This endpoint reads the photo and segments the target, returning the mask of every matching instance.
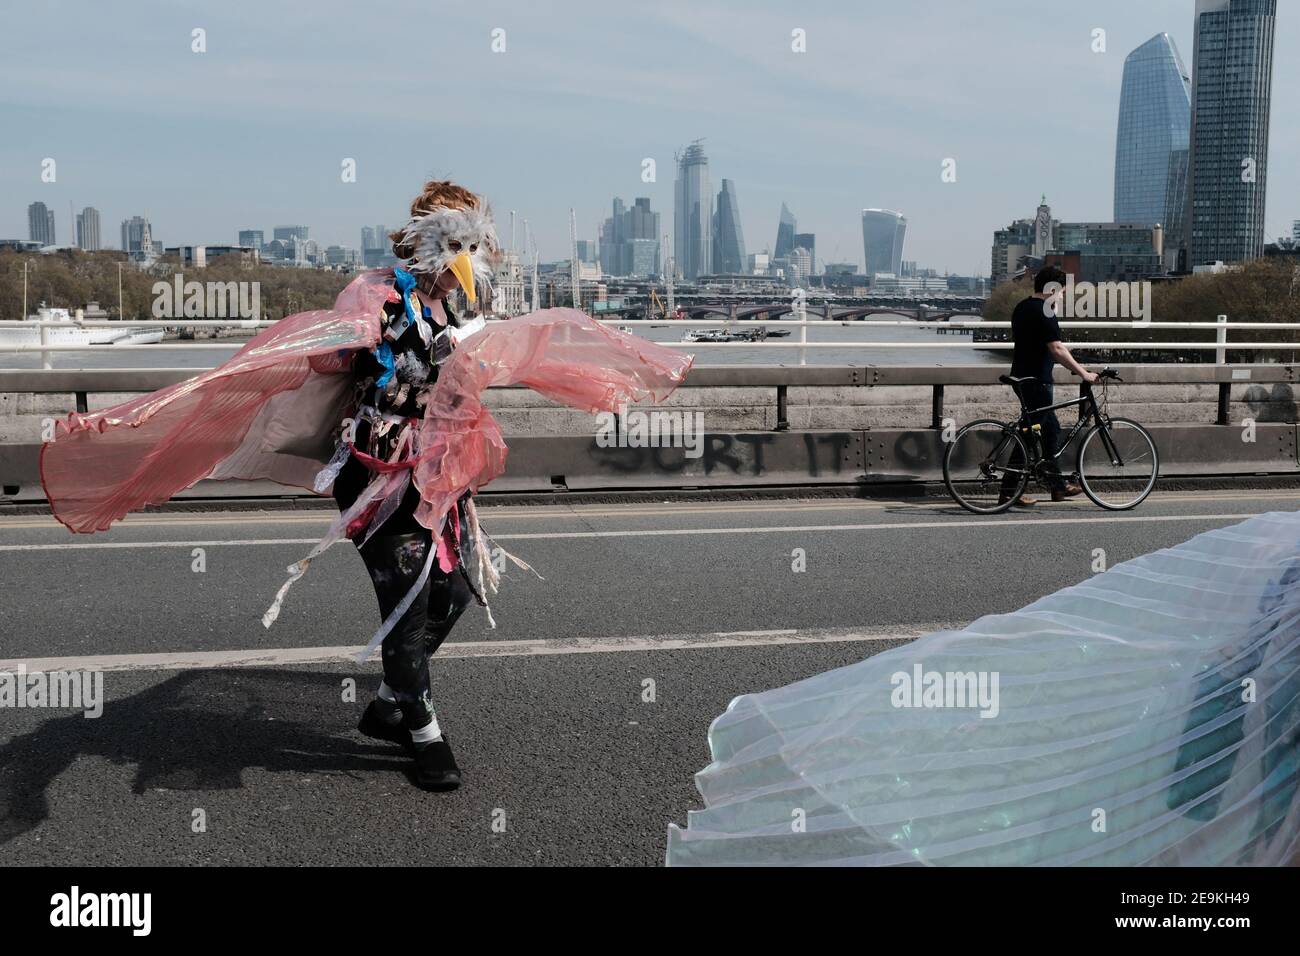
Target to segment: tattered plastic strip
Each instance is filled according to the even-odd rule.
[[[472,496],[465,500],[464,512],[469,525],[469,530],[474,540],[479,590],[490,628],[495,629],[496,625],[488,600],[488,595],[498,593],[500,581],[500,574],[492,563],[488,543],[492,540],[482,529],[477,513],[477,509]],[[498,545],[496,545],[504,556],[522,569],[534,573],[540,581],[545,579],[528,564]]]
[[[363,547],[376,532],[396,512],[404,497],[410,482],[410,471],[402,471],[390,477],[396,478],[396,487],[386,493],[383,501],[377,510],[358,546]]]
[[[396,484],[386,490],[384,499],[375,513],[365,533],[357,546],[362,547],[393,514],[402,502],[410,482],[411,471],[397,472]],[[400,434],[389,460],[400,459],[406,450],[413,445],[415,429],[408,424]]]
[[[343,532],[349,524],[382,493],[386,485],[396,483],[391,476],[380,476],[364,488],[352,506],[339,514],[321,539],[307,555],[287,568],[289,576],[262,617],[263,626],[269,629],[278,618],[284,599],[292,585],[305,574],[313,560],[336,543],[347,538]]]
[[[436,554],[435,542],[431,541],[424,565],[418,578],[395,608],[385,619],[364,649],[356,656],[357,664],[363,664],[407,611],[422,590],[429,577]]]
[[[351,445],[345,441],[340,441],[331,459],[317,474],[313,483],[313,490],[319,494],[325,494],[334,483],[351,455]]]

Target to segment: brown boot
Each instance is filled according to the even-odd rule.
[[[1051,500],[1054,502],[1060,502],[1077,496],[1083,493],[1083,489],[1079,484],[1072,482],[1068,482],[1063,485],[1053,488],[1051,494]]]
[[[1014,506],[1023,507],[1031,507],[1037,504],[1037,500],[1027,494],[1021,494],[1014,502]],[[1009,496],[1000,496],[999,501],[999,505],[1005,504],[1009,500]]]

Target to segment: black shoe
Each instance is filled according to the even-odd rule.
[[[461,773],[456,763],[445,734],[442,739],[429,743],[415,746],[414,756],[415,762],[415,783],[422,789],[432,791],[448,791],[456,789],[461,783]]]
[[[381,713],[386,707],[378,700],[373,700],[366,709],[357,726],[358,731],[369,737],[390,742],[412,751],[413,745],[410,732],[402,721],[394,723],[385,720]],[[388,707],[396,707],[388,703]]]

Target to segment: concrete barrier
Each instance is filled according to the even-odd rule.
[[[724,366],[695,368],[684,386],[661,407],[667,411],[701,413],[705,437],[694,457],[681,448],[605,448],[598,443],[596,417],[556,405],[525,389],[492,389],[486,397],[511,445],[507,471],[492,487],[501,491],[547,491],[558,486],[575,490],[905,483],[940,479],[943,425],[988,417],[1010,420],[1018,408],[1008,389],[996,382],[1002,366],[909,367],[897,366]],[[1295,389],[1300,365],[1213,366],[1145,365],[1118,367],[1125,381],[1111,388],[1109,413],[1143,422],[1156,435],[1166,476],[1292,474],[1298,470]],[[0,370],[0,500],[40,500],[37,462],[42,425],[74,409],[91,412],[190,377],[195,370]],[[298,493],[270,483],[201,483],[186,497],[265,496]],[[1058,369],[1058,401],[1071,397],[1078,381]],[[1071,422],[1068,409],[1061,417],[1067,430]]]

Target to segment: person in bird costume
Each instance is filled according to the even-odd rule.
[[[546,309],[506,322],[463,319],[452,310],[447,297],[459,288],[472,309],[489,292],[493,265],[500,253],[490,210],[485,199],[450,181],[429,181],[411,205],[410,220],[390,236],[401,267],[363,272],[340,293],[333,308],[291,315],[256,336],[227,362],[198,376],[97,413],[71,413],[41,451],[41,480],[54,516],[74,533],[102,531],[132,510],[162,503],[200,480],[270,480],[334,496],[340,513],[320,542],[296,563],[262,620],[271,627],[291,586],[321,552],[345,538],[357,546],[371,580],[383,621],[358,660],[380,647],[384,678],[359,723],[361,733],[404,746],[414,756],[416,784],[428,790],[454,789],[462,777],[430,700],[429,660],[471,602],[486,606],[499,581],[474,504],[473,494],[504,471],[507,449],[498,425],[481,401],[488,386],[524,385],[554,400],[594,414],[640,400],[662,401],[683,381],[693,359],[665,347],[609,329],[575,309]]]

